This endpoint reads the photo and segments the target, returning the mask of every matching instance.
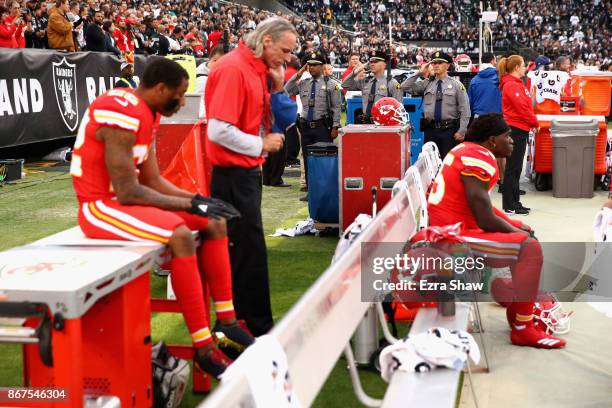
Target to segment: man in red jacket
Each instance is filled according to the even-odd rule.
[[[511,136],[514,142],[514,149],[507,161],[502,187],[503,191],[503,209],[506,214],[513,215],[528,215],[530,209],[522,205],[520,198],[519,182],[525,153],[530,131],[539,129],[539,123],[534,113],[531,95],[523,83],[522,79],[525,75],[527,69],[522,57],[515,55],[499,60],[498,68],[500,75],[500,88],[502,92],[502,108],[504,119],[511,128]]]

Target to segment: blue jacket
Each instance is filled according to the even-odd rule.
[[[491,66],[481,71],[471,80],[468,93],[472,115],[481,115],[487,113],[502,113],[502,96],[499,87],[499,82],[497,70]]]

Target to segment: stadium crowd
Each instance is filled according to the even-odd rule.
[[[69,0],[48,3],[36,0],[0,0],[0,47],[19,48],[49,48],[69,51],[82,50],[112,52],[130,59],[134,53],[163,55],[177,53],[205,57],[219,41],[223,41],[227,50],[236,47],[239,39],[272,13],[245,6],[213,0],[124,1],[92,0],[83,1]],[[298,14],[285,16],[296,27],[302,52],[319,49],[328,55],[332,65],[346,65],[352,51],[365,56],[375,49],[388,48],[388,18],[392,16],[395,61],[399,65],[418,64],[428,60],[431,50],[415,45],[416,41],[447,41],[456,53],[474,52],[478,46],[477,12],[475,1],[425,0],[413,5],[392,0],[361,1],[320,0],[290,1],[285,4]],[[517,1],[498,0],[490,2],[491,9],[500,11],[498,21],[492,26],[494,47],[498,49],[526,47],[553,58],[564,54],[587,65],[609,64],[612,58],[610,23],[612,1],[592,0],[592,7],[584,7],[581,1],[535,1],[525,10],[519,9],[525,6]]]

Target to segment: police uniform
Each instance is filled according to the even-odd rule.
[[[413,95],[423,95],[423,117],[421,128],[425,135],[425,142],[432,141],[437,145],[442,159],[457,143],[454,138],[454,134],[458,132],[465,136],[470,118],[470,110],[469,101],[466,90],[463,84],[447,75],[440,80],[433,76],[428,79],[418,82],[419,74],[407,79],[401,84],[401,89]],[[436,52],[433,57],[432,62],[437,61],[452,63],[452,59],[449,55],[442,52]]]
[[[400,89],[400,85],[394,78],[387,78],[386,73],[377,78],[372,74],[364,79],[356,79],[354,69],[345,79],[342,84],[343,89],[354,91],[362,91],[362,112],[361,123],[372,123],[371,118],[371,109],[375,102],[384,97],[393,97],[402,104],[403,91]],[[380,61],[389,62],[387,54],[381,51],[375,51],[371,54],[369,62]]]
[[[297,73],[286,82],[285,89],[289,96],[299,95],[302,105],[302,110],[297,121],[305,166],[306,166],[308,152],[306,147],[317,142],[332,142],[331,131],[340,127],[340,119],[342,100],[342,89],[340,83],[333,79],[322,74],[317,78],[309,78],[301,81]],[[322,65],[328,62],[326,58],[322,53],[318,52],[310,55],[306,62],[310,65]]]

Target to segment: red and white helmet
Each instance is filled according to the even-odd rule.
[[[570,329],[570,318],[574,311],[566,312],[562,311],[562,305],[553,294],[545,293],[540,293],[535,304],[534,311],[535,324],[541,324],[547,334],[554,334],[556,335],[569,333]]]
[[[389,126],[396,126],[408,124],[408,117],[404,107],[400,102],[393,98],[389,97],[384,97],[375,102],[372,108],[371,115],[373,123],[378,125]]]
[[[471,72],[472,70],[472,62],[470,57],[466,54],[459,54],[455,59],[455,68],[457,72]]]

